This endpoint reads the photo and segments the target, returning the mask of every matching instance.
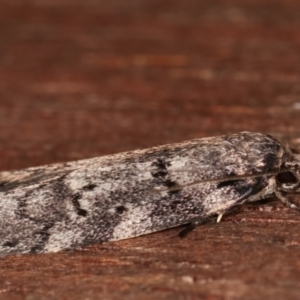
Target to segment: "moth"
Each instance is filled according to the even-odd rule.
[[[146,149],[77,161],[30,168],[18,171],[0,172],[0,255],[27,253],[55,252],[66,249],[73,249],[86,245],[130,238],[185,224],[187,225],[181,235],[186,233],[209,218],[216,216],[218,222],[222,216],[233,208],[248,202],[254,202],[274,195],[288,207],[298,209],[286,196],[290,193],[299,192],[300,172],[300,155],[271,136],[259,133],[242,132],[236,134],[198,139]]]

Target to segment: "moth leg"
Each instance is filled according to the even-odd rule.
[[[215,217],[216,216],[211,216],[203,219],[197,220],[194,221],[186,225],[184,229],[180,231],[178,235],[180,238],[184,238],[185,237],[194,229],[198,226],[201,225],[205,224],[209,222],[214,221]],[[234,206],[222,212],[217,215],[217,219],[216,221],[218,224],[221,220],[224,214],[228,213],[228,212],[233,210],[237,207],[235,206]]]
[[[213,216],[208,217],[193,221],[192,222],[187,224],[184,229],[179,232],[178,236],[181,238],[182,238],[186,237],[188,233],[189,233],[195,228],[200,225],[207,224],[205,223],[211,222],[215,220],[215,215]],[[219,223],[221,220],[224,214],[228,213],[228,212],[233,210],[237,207],[235,205],[225,210],[227,211],[223,211],[218,214],[217,213],[217,218],[216,222]]]
[[[291,202],[290,199],[289,199],[280,192],[281,191],[275,190],[275,192],[274,192],[276,197],[287,207],[292,208],[290,209],[295,209],[299,211],[300,211],[300,207],[297,205]]]
[[[193,222],[195,223],[190,223],[184,227],[184,229],[179,232],[178,236],[181,238],[182,238],[186,237],[188,233],[189,233],[197,226],[198,226],[197,222]]]
[[[217,221],[215,222],[219,223],[220,222],[222,218],[225,213],[225,211],[220,213],[219,212],[217,219]]]
[[[180,231],[178,235],[181,239],[182,238],[186,237],[188,233],[189,233],[195,228],[200,225],[202,225],[211,221],[212,221],[213,218],[211,217],[207,217],[205,218],[200,220],[196,220],[186,225],[183,230]]]

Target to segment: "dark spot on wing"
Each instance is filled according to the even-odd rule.
[[[178,200],[174,200],[176,201],[172,201],[170,205],[170,206],[172,210],[176,210],[179,205],[183,203],[182,202]]]
[[[168,173],[167,166],[169,166],[172,164],[169,162],[167,162],[161,158],[159,158],[154,162],[153,161],[152,165],[154,168],[154,169],[151,173],[152,175],[156,180],[158,184],[161,184],[166,187],[171,189],[168,194],[172,194],[177,193],[180,191],[180,187],[179,189],[174,189],[177,185],[178,187],[177,183],[171,180],[169,175]]]
[[[178,187],[177,183],[169,179],[168,179],[163,182],[164,187],[165,185],[166,187],[172,189],[169,192],[169,194],[175,194],[179,192],[180,192],[181,188],[176,189],[177,185]]]
[[[168,172],[165,170],[161,170],[159,171],[154,173],[153,171],[152,176],[156,178],[161,177],[162,177],[166,176]]]
[[[79,199],[81,199],[82,195],[81,193],[77,193],[72,196],[72,203],[76,211],[79,216],[83,216],[83,217],[87,216],[87,211],[81,208],[80,206]]]
[[[125,207],[121,205],[121,206],[116,207],[116,212],[119,214],[121,214],[125,212],[126,210],[126,208]]]
[[[169,179],[168,179],[164,181],[164,185],[169,188],[172,188],[177,186],[176,182],[172,181]]]
[[[84,191],[90,191],[94,190],[97,186],[98,185],[94,184],[91,183],[87,185],[82,188]]]
[[[18,241],[8,241],[2,244],[3,247],[8,247],[12,248],[18,245]]]
[[[169,162],[165,162],[163,159],[159,158],[154,162],[152,164],[153,167],[155,167],[155,170],[151,172],[152,176],[155,178],[162,178],[168,175],[167,165],[168,166],[170,166],[170,164]]]
[[[157,161],[153,162],[152,165],[160,169],[165,169],[167,165],[165,161],[163,159],[159,158],[158,157]]]
[[[43,250],[45,246],[45,245],[49,239],[50,235],[49,230],[54,224],[52,223],[50,224],[46,224],[43,229],[34,233],[35,235],[39,235],[39,240],[37,244],[38,245],[36,245],[30,249],[30,252],[33,253],[39,252]]]

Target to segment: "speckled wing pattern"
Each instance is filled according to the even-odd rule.
[[[274,137],[257,133],[243,132],[235,135],[199,139],[173,144],[74,162],[44,166],[16,171],[0,173],[0,255],[14,253],[54,252],[65,249],[73,249],[80,246],[133,237],[188,223],[225,212],[232,207],[248,201],[254,201],[272,194],[273,190],[270,186],[270,178],[279,171],[283,161],[290,160],[289,153]]]

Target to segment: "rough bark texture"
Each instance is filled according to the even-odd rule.
[[[115,0],[110,1],[48,0],[27,1],[5,0],[0,5],[0,169],[6,170],[91,157],[200,137],[227,134],[245,130],[269,133],[280,139],[288,141],[294,148],[300,149],[300,84],[299,18],[300,2],[295,0],[262,1],[244,0],[207,1]],[[250,205],[224,218],[220,224],[210,223],[197,228],[184,239],[177,238],[178,228],[125,241],[107,243],[72,252],[50,254],[11,256],[0,259],[0,299],[214,299],[300,299],[300,215],[285,208],[277,202],[268,202],[261,205]]]

